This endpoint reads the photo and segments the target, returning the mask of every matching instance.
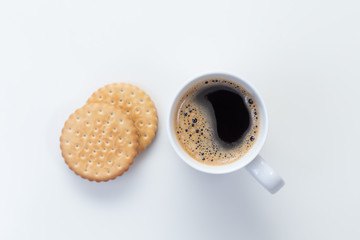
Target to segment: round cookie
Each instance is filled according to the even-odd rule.
[[[138,137],[137,130],[132,120],[121,110],[107,104],[99,103],[92,103],[84,106],[73,113],[66,122],[60,138],[60,146],[62,151],[62,155],[71,170],[82,177],[91,181],[107,181],[123,174],[131,165],[137,153],[138,145]]]
[[[88,103],[100,102],[109,104],[116,107],[124,110],[125,112],[134,122],[139,134],[139,152],[143,151],[148,146],[149,146],[155,136],[158,121],[156,108],[153,102],[147,94],[143,91],[137,87],[130,84],[124,83],[115,83],[113,84],[107,85],[97,91],[88,99]]]

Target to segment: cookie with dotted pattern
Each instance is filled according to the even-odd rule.
[[[107,85],[99,89],[88,99],[88,103],[92,103],[96,102],[105,103],[109,104],[117,108],[124,110],[125,112],[134,122],[139,134],[139,152],[140,152],[147,148],[150,144],[154,138],[157,130],[157,126],[158,122],[157,112],[154,104],[150,97],[142,90],[137,87],[127,83],[116,83]]]
[[[120,109],[110,105],[102,103],[90,103],[75,111],[65,123],[60,140],[60,146],[62,151],[62,155],[70,169],[82,177],[91,181],[107,181],[123,174],[129,168],[137,154],[138,144],[138,131],[133,122],[126,113]]]

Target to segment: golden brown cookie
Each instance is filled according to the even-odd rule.
[[[82,177],[92,181],[107,181],[123,174],[133,162],[135,155],[136,157],[138,146],[138,133],[133,121],[121,110],[110,105],[102,103],[90,103],[77,110],[69,118],[66,122],[60,138],[60,145],[65,161],[74,172]]]
[[[114,83],[101,88],[97,91],[88,99],[88,103],[92,103],[97,102],[106,103],[116,107],[124,110],[125,112],[134,122],[139,134],[139,152],[143,151],[147,146],[149,146],[156,134],[158,120],[157,116],[157,112],[154,103],[146,93],[137,87],[130,84],[124,83]]]

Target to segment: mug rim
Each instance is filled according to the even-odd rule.
[[[200,171],[215,174],[220,174],[229,173],[241,169],[254,160],[259,153],[265,142],[268,131],[268,119],[267,110],[263,100],[257,89],[252,84],[245,80],[231,74],[217,72],[219,73],[210,73],[201,75],[186,82],[182,86],[173,99],[168,113],[167,132],[172,146],[179,157],[190,166]],[[182,95],[195,84],[208,78],[208,79],[215,78],[223,78],[238,83],[248,91],[255,99],[258,105],[260,120],[260,128],[258,138],[255,143],[247,153],[239,159],[231,163],[222,165],[209,165],[199,162],[190,156],[180,145],[175,134],[174,125],[175,109]]]

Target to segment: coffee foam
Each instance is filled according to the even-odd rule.
[[[236,161],[246,154],[256,141],[260,126],[260,117],[257,109],[257,105],[251,94],[238,84],[225,79],[209,79],[198,83],[190,89],[183,95],[178,103],[176,115],[174,124],[174,128],[178,141],[187,154],[199,162],[210,165],[224,165]],[[242,138],[232,143],[226,143],[221,140],[217,133],[215,115],[209,102],[202,100],[201,96],[208,92],[211,87],[211,90],[224,88],[229,89],[239,94],[245,101],[250,114],[251,124],[249,128]]]

